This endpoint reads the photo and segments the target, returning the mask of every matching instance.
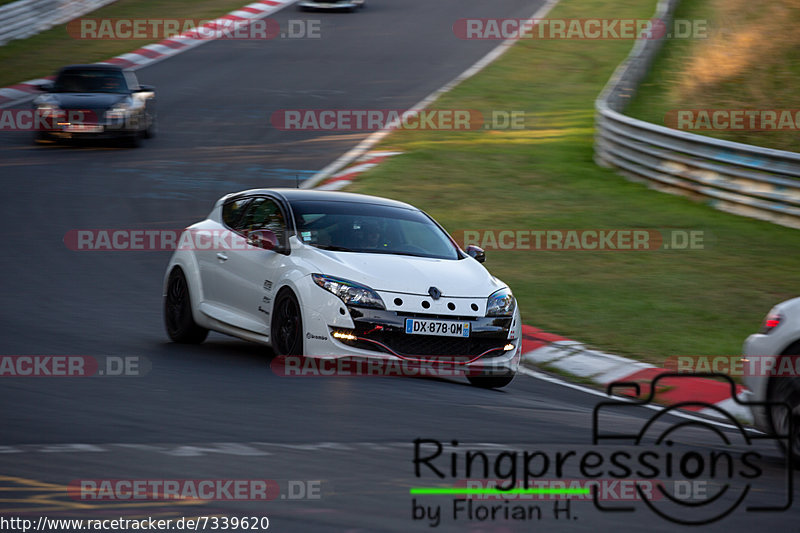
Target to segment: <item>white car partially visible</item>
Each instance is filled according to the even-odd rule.
[[[786,434],[789,426],[787,416],[791,416],[792,424],[792,432],[791,439],[795,465],[800,466],[800,376],[795,372],[783,372],[779,369],[797,369],[800,356],[800,298],[795,298],[783,302],[772,308],[767,315],[759,332],[748,336],[743,347],[743,353],[746,358],[752,359],[757,358],[761,359],[756,367],[762,370],[755,375],[745,374],[743,381],[752,393],[751,401],[760,402],[779,402],[788,404],[791,409],[789,414],[783,407],[767,408],[758,405],[751,408],[756,426],[767,432],[773,433]],[[770,373],[763,369],[776,369]],[[791,357],[791,361],[781,361]]]
[[[257,189],[221,197],[206,220],[187,228],[180,240],[197,245],[179,246],[170,260],[164,280],[164,314],[167,333],[173,341],[187,343],[203,342],[209,329],[271,346],[276,355],[301,355],[326,358],[361,357],[430,362],[448,359],[464,371],[471,383],[486,387],[501,387],[511,382],[518,368],[521,348],[521,321],[517,303],[509,287],[489,273],[481,264],[486,254],[474,245],[463,251],[439,224],[425,213],[408,204],[377,197],[338,192],[292,189]]]

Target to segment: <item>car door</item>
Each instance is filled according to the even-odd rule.
[[[236,225],[236,232],[238,239],[227,253],[227,257],[220,269],[221,281],[220,286],[225,293],[221,296],[224,303],[243,315],[251,325],[245,328],[264,334],[268,334],[276,281],[282,271],[288,264],[288,245],[286,217],[279,205],[273,199],[266,197],[256,197],[247,207],[245,212]],[[275,249],[268,249],[256,244],[257,238],[266,234],[275,237],[271,244]]]
[[[237,224],[246,211],[247,207],[253,199],[248,197],[231,200],[225,203],[222,208],[222,224],[210,221],[201,228],[193,232],[193,242],[204,243],[209,241],[214,242],[214,236],[219,244],[224,242],[224,246],[195,246],[194,254],[198,262],[203,289],[203,301],[212,305],[221,305],[228,290],[224,285],[225,281],[224,266],[231,248],[231,242],[244,240],[236,231]]]

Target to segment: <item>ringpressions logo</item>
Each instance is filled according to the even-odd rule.
[[[766,452],[762,441],[776,441],[784,447],[791,446],[792,424],[784,434],[766,434],[745,429],[732,414],[716,405],[691,400],[655,410],[641,408],[653,403],[656,392],[662,389],[664,380],[674,387],[677,380],[701,377],[723,378],[730,385],[731,397],[738,407],[758,406],[773,411],[790,408],[787,404],[770,402],[749,403],[738,399],[733,379],[721,374],[691,374],[663,373],[649,383],[649,392],[642,397],[640,384],[620,382],[607,386],[608,399],[600,402],[593,408],[591,445],[559,444],[512,446],[493,444],[468,445],[457,440],[418,438],[413,441],[413,470],[420,486],[412,488],[412,518],[435,528],[449,518],[453,523],[557,520],[563,522],[578,520],[578,511],[587,509],[588,501],[599,513],[625,513],[650,512],[669,522],[685,525],[704,525],[719,521],[737,511],[751,513],[774,513],[789,510],[793,496],[791,454],[786,454],[780,469],[783,486],[775,487],[775,454]],[[766,503],[752,501],[762,487],[769,487],[773,496]],[[612,396],[619,388],[635,389],[636,399]],[[685,410],[714,412],[717,420],[685,414]]]

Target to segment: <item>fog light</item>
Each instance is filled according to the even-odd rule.
[[[504,351],[510,351],[514,349],[515,349],[515,345],[511,343],[504,345]]]
[[[357,340],[357,336],[354,335],[351,331],[345,330],[333,330],[332,335],[335,339],[353,341]]]

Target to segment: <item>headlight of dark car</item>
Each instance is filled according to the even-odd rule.
[[[106,113],[106,118],[111,121],[118,121],[125,120],[130,114],[131,110],[131,106],[126,103],[120,103],[115,105],[110,109]]]
[[[36,112],[42,117],[52,119],[59,119],[65,117],[65,111],[57,105],[53,103],[47,102],[36,103]]]

